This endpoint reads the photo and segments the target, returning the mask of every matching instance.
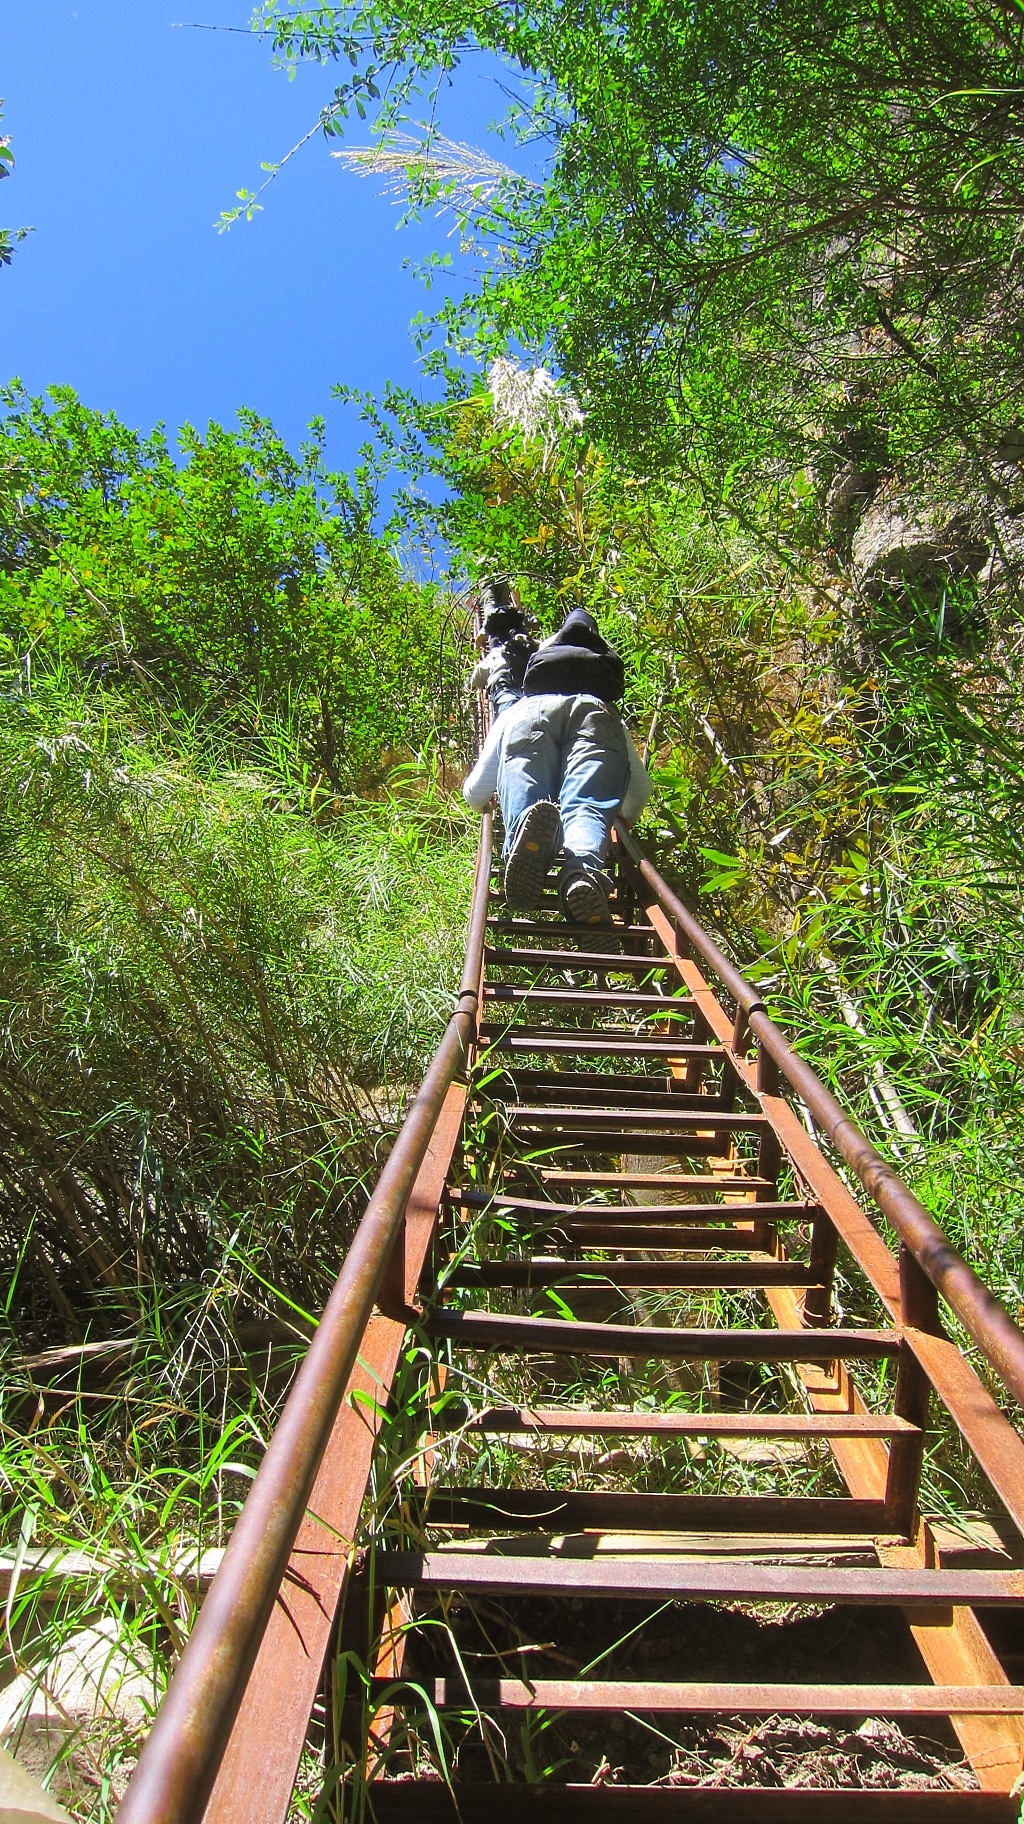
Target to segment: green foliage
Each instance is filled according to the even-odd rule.
[[[83,406],[69,389],[54,389],[46,403],[12,388],[0,395],[7,409],[0,426],[0,624],[13,648],[32,661],[55,654],[109,691],[148,692],[172,719],[215,729],[243,764],[260,758],[276,726],[288,725],[311,796],[335,793],[379,778],[390,757],[419,750],[439,727],[450,741],[457,711],[445,688],[444,645],[454,639],[449,603],[438,590],[414,584],[372,529],[375,499],[368,470],[349,477],[324,470],[322,424],[295,460],[267,423],[245,412],[235,433],[211,424],[205,438],[186,426],[178,462],[161,431],[146,438]]]
[[[405,1082],[417,1080],[442,1022],[457,964],[471,840],[425,775],[405,775],[376,803],[349,800],[328,822],[310,816],[305,788],[268,772],[234,772],[202,745],[175,742],[144,698],[132,717],[58,674],[36,675],[31,690],[9,665],[0,698],[3,793],[0,809],[0,897],[5,905],[0,1062],[0,1174],[8,1265],[21,1258],[26,1305],[11,1312],[20,1341],[45,1341],[53,1296],[72,1325],[133,1322],[153,1286],[200,1281],[232,1235],[250,1264],[274,1284],[313,1304],[336,1265],[362,1184]]]
[[[456,676],[461,620],[442,591],[416,585],[372,530],[373,476],[324,473],[319,426],[297,461],[264,422],[244,415],[237,431],[183,432],[180,460],[160,433],[145,439],[60,390],[41,402],[9,389],[0,430],[0,1048],[0,1526],[17,1562],[9,1598],[6,1665],[26,1706],[48,1689],[59,1714],[61,1667],[114,1644],[128,1656],[133,1705],[34,1748],[62,1760],[53,1785],[81,1818],[110,1818],[196,1608],[196,1553],[224,1543],[403,1108],[444,1027],[458,975],[477,823],[449,793],[449,767],[462,736]]]
[[[136,1568],[171,1522],[156,1511],[161,1461],[181,1466],[181,1504],[169,1536],[204,1537],[202,1490],[215,1480],[214,1540],[241,1493],[220,1488],[225,1450],[252,1466],[284,1384],[281,1365],[255,1374],[252,1353],[302,1335],[331,1281],[410,1084],[417,1082],[446,1016],[457,970],[475,827],[448,799],[444,755],[459,730],[437,728],[448,601],[404,579],[394,555],[372,535],[370,479],[324,476],[316,438],[297,463],[262,422],[183,437],[184,460],[59,392],[46,404],[8,393],[0,490],[0,900],[4,907],[0,1002],[0,1248],[7,1291],[0,1327],[14,1435],[22,1428],[26,1351],[109,1338],[128,1349],[133,1403],[128,1427],[49,1422],[45,1447],[73,1500],[38,1520],[38,1541],[66,1547],[89,1539]],[[16,1530],[31,1494],[32,1448],[5,1459],[6,1517]]]
[[[6,1213],[2,1242],[27,1301],[12,1308],[20,1342],[46,1341],[56,1306],[62,1329],[135,1322],[152,1286],[199,1281],[233,1232],[254,1272],[315,1306],[402,1084],[417,1078],[442,1015],[458,943],[467,831],[444,807],[439,782],[458,727],[438,679],[452,616],[445,596],[409,581],[372,528],[372,477],[324,472],[321,426],[296,461],[265,422],[244,414],[238,431],[183,432],[180,463],[159,432],[145,439],[59,390],[43,403],[11,388],[0,428],[0,894],[7,907],[0,988],[0,1166]],[[410,748],[430,757],[409,769]]]
[[[1015,1311],[1024,1273],[1009,1187],[1024,1162],[1024,1136],[1017,1112],[1024,1004],[1020,996],[1022,719],[1018,624],[1006,600],[973,658],[938,629],[927,605],[909,595],[876,611],[871,674],[865,672],[862,618],[824,578],[797,577],[752,533],[709,514],[692,487],[626,476],[607,451],[580,433],[547,444],[495,420],[488,394],[464,389],[433,407],[393,391],[383,403],[362,402],[390,470],[435,474],[449,490],[433,508],[412,494],[402,506],[421,534],[440,533],[472,569],[508,568],[545,626],[570,601],[591,607],[628,656],[628,707],[659,787],[645,829],[691,900],[761,980],[798,1041]],[[910,1142],[894,1123],[894,1105],[921,1130]]]
[[[998,492],[998,460],[1021,415],[1021,297],[1016,257],[1023,50],[1019,15],[985,0],[902,0],[897,9],[830,3],[751,10],[728,1],[682,11],[653,0],[623,11],[595,4],[572,12],[543,0],[513,9],[425,0],[298,8],[270,2],[259,14],[285,59],[347,60],[352,71],[336,93],[337,120],[382,90],[377,128],[385,134],[472,49],[503,57],[524,76],[507,123],[513,135],[552,147],[543,185],[513,180],[482,209],[462,208],[462,233],[488,255],[470,292],[440,312],[447,345],[483,353],[518,343],[548,348],[587,401],[592,427],[630,463],[699,474],[703,487],[791,539],[804,539],[811,505],[842,466],[952,474],[984,493]],[[434,203],[440,187],[425,180],[412,201]]]

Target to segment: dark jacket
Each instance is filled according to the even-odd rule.
[[[588,694],[609,702],[620,700],[624,692],[624,669],[621,657],[601,635],[592,616],[583,609],[573,609],[567,616],[559,631],[543,643],[533,655],[526,669],[523,685],[525,695],[555,694],[564,695]]]

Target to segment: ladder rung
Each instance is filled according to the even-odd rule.
[[[536,1105],[541,1101],[555,1119],[566,1109],[578,1110],[585,1115],[604,1108],[621,1118],[623,1098],[630,1099],[629,1115],[639,1112],[646,1118],[652,1108],[660,1108],[675,1115],[691,1116],[695,1127],[703,1125],[704,1112],[722,1107],[717,1098],[686,1090],[665,1069],[629,1074],[605,1070],[598,1071],[552,1070],[509,1065],[502,1070],[500,1079],[487,1085],[486,1095],[502,1104],[507,1113],[517,1116],[524,1104]]]
[[[668,1059],[712,1058],[725,1055],[722,1045],[690,1043],[667,1036],[661,1039],[645,1036],[633,1037],[613,1028],[596,1034],[589,1029],[567,1035],[563,1029],[531,1029],[524,1031],[517,1027],[502,1027],[484,1024],[480,1029],[480,1040],[493,1049],[525,1054],[547,1053],[576,1055],[658,1057]]]
[[[723,1329],[587,1323],[482,1312],[432,1311],[423,1320],[429,1334],[447,1337],[464,1347],[630,1357],[638,1359],[683,1359],[696,1361],[779,1362],[828,1362],[851,1359],[889,1359],[898,1354],[898,1336],[891,1330],[819,1329]]]
[[[488,930],[504,935],[542,936],[555,940],[584,938],[592,942],[595,927],[558,921],[508,918],[509,917],[488,917],[487,924]],[[659,940],[651,925],[616,925],[602,929],[605,938]]]
[[[791,1535],[812,1539],[817,1535],[874,1538],[885,1528],[885,1507],[882,1499],[855,1499],[850,1497],[731,1495],[492,1487],[433,1487],[409,1492],[405,1501],[419,1526],[467,1528],[494,1533],[540,1530],[549,1535],[616,1533],[623,1535],[724,1531],[741,1528],[745,1534]]]
[[[715,1228],[692,1226],[666,1227],[635,1227],[625,1228],[563,1221],[555,1225],[545,1225],[549,1229],[553,1226],[577,1245],[613,1250],[619,1255],[625,1251],[640,1252],[647,1256],[651,1251],[692,1252],[709,1253],[716,1249],[731,1253],[764,1254],[763,1245],[753,1227]]]
[[[712,1134],[690,1134],[670,1128],[657,1128],[644,1124],[641,1118],[620,1129],[580,1125],[560,1130],[556,1125],[517,1126],[506,1109],[506,1117],[517,1140],[538,1148],[543,1144],[549,1156],[570,1156],[585,1152],[596,1153],[609,1157],[637,1154],[668,1157],[678,1161],[704,1159],[731,1159],[732,1136],[727,1132]]]
[[[471,1700],[464,1680],[457,1676],[433,1679],[432,1698],[437,1709],[549,1709],[598,1712],[631,1711],[694,1714],[880,1716],[1019,1715],[1024,1707],[1024,1689],[1007,1684],[970,1686],[856,1684],[840,1685],[720,1683],[683,1683],[647,1681],[533,1680],[528,1684],[512,1679],[473,1678]],[[396,1702],[394,1681],[379,1680],[371,1684],[371,1700]],[[410,1708],[422,1700],[418,1691],[411,1690],[408,1699],[400,1694],[396,1700]]]
[[[612,1109],[518,1105],[507,1110],[508,1118],[518,1125],[543,1126],[584,1126],[591,1129],[609,1128],[619,1131],[635,1124],[665,1130],[680,1130],[699,1139],[705,1131],[737,1133],[764,1130],[769,1124],[766,1116],[760,1113],[726,1112],[712,1109],[706,1112],[696,1108],[651,1110],[641,1107]]]
[[[571,1436],[610,1435],[674,1435],[704,1438],[727,1437],[784,1438],[827,1437],[888,1437],[904,1434],[917,1435],[919,1428],[894,1414],[767,1413],[604,1412],[578,1409],[492,1407],[481,1412],[464,1428],[469,1432],[507,1433],[515,1431]]]
[[[539,1174],[544,1182],[573,1186],[670,1190],[680,1188],[698,1188],[716,1191],[756,1190],[774,1188],[772,1180],[757,1176],[729,1176],[710,1173],[688,1174],[670,1173],[589,1172],[545,1167]]]
[[[673,967],[672,959],[665,957],[638,957],[627,952],[617,953],[591,951],[565,952],[548,950],[491,946],[487,945],[484,952],[484,963],[509,967],[571,967],[577,970],[647,974],[656,971],[663,972]]]
[[[518,1552],[505,1557],[488,1542],[487,1549],[378,1553],[374,1565],[378,1584],[390,1588],[582,1597],[630,1597],[701,1601],[781,1601],[808,1605],[941,1607],[958,1606],[1018,1606],[1024,1599],[1024,1573],[1011,1571],[973,1571],[746,1563],[740,1560],[621,1558],[590,1559]]]
[[[683,1287],[714,1289],[779,1286],[806,1286],[820,1283],[818,1275],[799,1262],[732,1263],[711,1261],[706,1263],[574,1261],[541,1258],[524,1261],[462,1262],[445,1281],[445,1290],[481,1287],[588,1289],[600,1287],[666,1289]]]
[[[631,1010],[640,1009],[655,1011],[660,1015],[691,1014],[695,1005],[692,997],[659,994],[637,990],[589,990],[570,988],[538,988],[502,983],[484,985],[484,1002],[490,1001],[542,1003],[575,1007],[583,1006],[617,1007]]]
[[[669,1023],[663,1026],[646,1019],[636,1024],[595,1024],[588,1015],[586,1024],[579,1026],[568,1024],[560,1016],[556,1022],[544,1020],[513,1019],[510,1014],[500,1020],[492,1018],[481,1026],[481,1031],[516,1040],[534,1041],[541,1046],[563,1040],[568,1047],[581,1042],[598,1044],[606,1042],[618,1045],[649,1044],[656,1046],[659,1057],[722,1056],[726,1048],[715,1039],[690,1039]],[[560,1073],[562,1066],[544,1066],[548,1076]],[[537,1067],[517,1066],[522,1072]]]
[[[820,1206],[789,1201],[718,1203],[641,1204],[637,1205],[574,1204],[491,1193],[451,1192],[451,1202],[459,1206],[519,1211],[568,1218],[573,1221],[625,1223],[664,1222],[673,1218],[700,1218],[707,1222],[717,1219],[733,1221],[737,1220],[806,1221],[820,1213]],[[711,1187],[715,1180],[703,1179]]]
[[[1019,1800],[1002,1792],[983,1790],[892,1789],[740,1787],[562,1784],[552,1779],[541,1784],[446,1782],[436,1779],[378,1779],[373,1782],[373,1814],[377,1824],[521,1824],[525,1813],[534,1824],[641,1824],[813,1824],[1018,1824]]]
[[[720,1159],[733,1164],[732,1148],[736,1139],[742,1137],[742,1130],[712,1129],[706,1121],[683,1123],[658,1120],[667,1111],[652,1109],[648,1120],[645,1109],[632,1110],[616,1123],[614,1110],[578,1109],[568,1122],[559,1122],[557,1108],[546,1121],[519,1120],[519,1110],[506,1104],[501,1111],[510,1132],[522,1143],[539,1147],[543,1144],[549,1157],[570,1156],[589,1151],[608,1157],[641,1154],[651,1157],[664,1156],[676,1160]]]

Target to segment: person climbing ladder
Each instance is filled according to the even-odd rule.
[[[522,697],[524,676],[528,662],[537,649],[537,641],[532,635],[527,617],[518,603],[508,582],[501,578],[482,583],[480,595],[480,626],[479,643],[483,651],[469,679],[469,690],[486,690],[493,718]]]
[[[479,760],[462,787],[469,806],[482,812],[497,792],[504,827],[505,898],[512,911],[528,911],[537,904],[560,842],[565,854],[557,882],[562,915],[573,924],[610,924],[610,883],[603,867],[616,814],[632,822],[649,798],[653,787],[616,705],[625,690],[622,658],[602,636],[593,617],[583,609],[570,610],[558,632],[536,648],[524,669],[521,696],[508,695],[491,727]],[[496,657],[489,665],[495,674],[503,667]]]

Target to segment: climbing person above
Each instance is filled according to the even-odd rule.
[[[483,651],[469,679],[470,690],[487,690],[493,716],[497,716],[522,696],[524,676],[530,659],[537,649],[537,643],[530,633],[527,617],[516,602],[510,585],[504,579],[483,583],[481,590],[481,631],[479,636]]]
[[[542,643],[526,666],[521,699],[512,702],[494,720],[479,759],[463,786],[463,796],[474,809],[484,810],[496,790],[504,824],[505,896],[511,910],[530,910],[537,902],[560,841],[565,855],[557,882],[562,913],[571,923],[608,924],[610,883],[603,869],[615,815],[633,821],[651,795],[652,785],[614,701],[625,689],[622,659],[601,635],[593,618],[582,609],[570,611],[558,633]]]

